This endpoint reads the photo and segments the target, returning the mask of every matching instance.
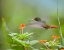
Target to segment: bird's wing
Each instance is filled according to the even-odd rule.
[[[27,24],[26,26],[42,26],[40,27],[44,26],[43,27],[47,25],[45,24],[44,23],[35,21],[35,22]]]

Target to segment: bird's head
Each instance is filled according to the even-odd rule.
[[[37,17],[34,18],[28,21],[41,21],[41,18]]]

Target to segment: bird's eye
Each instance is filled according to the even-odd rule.
[[[41,21],[41,19],[37,17],[35,18],[34,19],[34,20],[39,21]]]

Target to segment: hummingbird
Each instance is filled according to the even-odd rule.
[[[28,24],[28,26],[35,27],[35,28],[45,28],[45,29],[48,29],[49,28],[49,25],[46,23],[46,21],[41,20],[41,18],[38,17],[36,17],[32,19],[27,22],[31,22],[31,23]],[[32,21],[32,22],[31,21]]]
[[[49,29],[49,28],[57,28],[58,26],[52,25],[51,26],[45,22],[47,22],[38,17],[36,17],[32,19],[27,22],[31,22],[31,23],[27,24],[27,26],[34,27],[34,28],[44,28],[44,29]],[[31,21],[32,21],[32,22]]]

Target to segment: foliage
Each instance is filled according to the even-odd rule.
[[[34,33],[28,33],[28,32],[21,34],[23,33],[13,33],[9,32],[8,28],[4,25],[6,25],[4,18],[2,18],[2,22],[3,20],[2,24],[2,28],[3,30],[6,35],[5,34],[6,38],[7,39],[8,39],[10,47],[13,49],[18,50],[22,50],[20,49],[24,50],[25,48],[23,47],[30,47],[38,42],[38,40],[30,40],[32,41],[29,40],[30,36]],[[7,28],[7,29],[6,30],[6,28]],[[8,33],[7,34],[7,32],[8,32]]]
[[[6,35],[5,36],[7,40],[7,43],[8,41],[10,48],[11,46],[11,50],[27,50],[28,48],[32,48],[34,50],[48,50],[52,49],[53,50],[60,49],[64,49],[64,46],[62,44],[61,46],[61,41],[59,40],[60,38],[60,36],[53,35],[52,38],[54,39],[49,41],[45,40],[31,40],[30,38],[33,34],[34,33],[25,32],[24,34],[23,30],[25,27],[25,25],[23,24],[20,25],[21,30],[20,28],[20,33],[11,33],[7,27],[5,21],[3,17],[2,19],[2,28],[4,32]],[[42,43],[43,47],[39,48],[41,49],[36,49],[32,47],[35,43],[36,45],[38,43]]]

